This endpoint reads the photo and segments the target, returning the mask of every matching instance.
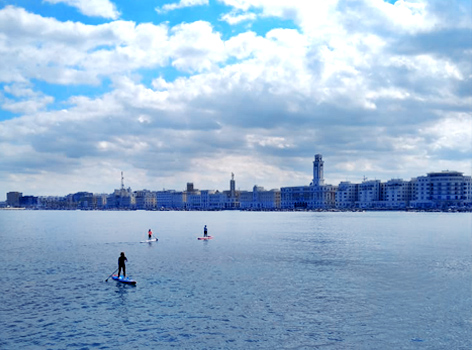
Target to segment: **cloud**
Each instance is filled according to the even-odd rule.
[[[256,183],[267,188],[310,183],[313,153],[324,154],[326,182],[336,184],[342,180],[362,181],[362,176],[387,180],[392,177],[407,178],[436,170],[439,163],[461,171],[470,148],[472,48],[465,38],[471,32],[463,18],[469,12],[460,12],[456,27],[449,13],[458,15],[455,11],[436,7],[424,2],[398,1],[394,5],[381,1],[363,1],[305,2],[224,0],[237,14],[257,10],[258,16],[290,18],[298,25],[296,29],[274,28],[261,35],[253,31],[223,33],[219,26],[203,20],[175,25],[116,21],[95,26],[47,18],[10,5],[0,10],[0,80],[3,84],[0,102],[3,109],[22,114],[18,117],[0,122],[0,145],[2,186],[51,180],[60,185],[56,192],[86,190],[98,191],[97,180],[103,181],[103,190],[119,185],[119,171],[129,172],[129,185],[140,188],[182,188],[187,181],[194,181],[198,188],[225,189],[231,172],[235,172],[240,189],[249,189]],[[55,95],[42,90],[38,81],[61,86],[97,86],[104,91],[93,95],[72,94],[61,106],[53,105]],[[97,173],[94,179],[80,179],[72,190],[71,184],[82,168]],[[176,75],[171,78],[166,74],[169,68]]]
[[[444,149],[455,150],[469,159],[472,152],[472,119],[469,113],[448,113],[448,115],[429,126],[419,131],[428,141],[428,147],[434,151]]]
[[[200,6],[209,4],[209,0],[180,0],[180,2],[163,5],[162,7],[156,7],[155,10],[159,13],[164,13],[178,9],[189,7]]]
[[[0,104],[3,109],[18,114],[33,114],[46,108],[50,104],[54,102],[54,97],[45,95],[40,92],[34,91],[26,84],[13,84],[4,86],[3,93],[0,92]]]
[[[27,12],[23,9],[8,6],[0,11],[0,35],[4,35],[0,45],[0,82],[25,82],[31,79],[36,79],[56,84],[87,84],[98,85],[103,77],[136,69],[164,65],[169,57],[166,53],[168,29],[165,25],[156,26],[147,23],[136,25],[132,22],[117,21],[95,26],[74,22],[61,22],[51,18],[46,18]]]
[[[178,69],[187,72],[201,72],[207,70],[211,70],[217,63],[224,62],[226,58],[224,50],[224,44],[221,38],[220,34],[214,32],[211,25],[207,22],[202,21],[198,21],[190,24],[185,23],[175,26],[172,30],[173,35],[170,39],[170,55],[172,59],[172,65]]]
[[[222,16],[220,20],[224,21],[231,25],[239,24],[240,23],[246,21],[254,21],[257,17],[257,15],[253,13],[247,13],[239,14],[235,13],[231,12],[233,13],[228,13]]]
[[[101,17],[109,19],[117,19],[120,15],[115,6],[111,1],[107,0],[44,0],[42,1],[54,4],[63,3],[69,6],[77,8],[81,13],[87,16],[96,17]]]

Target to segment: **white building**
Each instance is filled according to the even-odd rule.
[[[185,207],[188,209],[196,210],[200,210],[203,209],[201,192],[197,190],[198,191],[193,191],[189,193],[187,193]]]
[[[276,209],[280,208],[281,200],[281,194],[280,190],[276,189],[268,190],[267,191],[262,188],[262,190],[256,190],[254,193],[255,197],[254,200],[257,209]]]
[[[335,204],[336,208],[344,209],[348,208],[352,208],[356,207],[356,202],[358,202],[358,189],[359,185],[347,181],[345,182],[341,182],[338,186],[335,196]]]
[[[240,207],[242,209],[254,209],[258,210],[263,209],[276,209],[280,208],[281,204],[281,193],[279,189],[274,189],[267,191],[263,187],[255,185],[252,192],[244,191],[240,191],[239,195]]]
[[[322,155],[318,154],[314,156],[313,167],[313,179],[309,186],[285,187],[281,188],[281,207],[284,209],[326,209],[335,207],[336,193],[337,186],[327,185],[324,184],[324,163],[322,159]]]
[[[243,209],[253,209],[254,207],[254,196],[253,192],[247,191],[240,191],[240,198],[239,196],[240,204],[240,208]]]
[[[141,190],[135,192],[136,206],[137,209],[144,209],[148,210],[151,209],[155,209],[157,204],[156,195],[156,193],[148,190]]]
[[[313,186],[297,186],[295,187],[281,187],[281,209],[308,209],[313,201]]]
[[[209,196],[209,209],[214,210],[221,210],[225,208],[226,201],[227,197],[224,193],[217,191],[213,192],[215,193],[210,193]]]
[[[411,206],[418,208],[438,208],[457,207],[470,206],[472,202],[471,176],[463,176],[463,173],[455,171],[443,171],[439,172],[428,173],[427,176],[423,176],[416,178],[414,198],[411,202]]]
[[[387,182],[383,187],[384,192],[383,196],[384,207],[390,209],[403,209],[408,208],[411,197],[411,184],[409,181],[405,181],[401,179],[392,179]]]
[[[359,208],[376,208],[380,207],[381,193],[381,180],[369,180],[361,183],[358,188],[358,201],[356,206]]]
[[[185,192],[180,192],[173,190],[165,190],[161,191],[156,191],[156,206],[160,209],[164,208],[171,209],[180,209],[184,208],[184,205],[186,200],[186,196]],[[185,202],[184,200],[185,197]]]

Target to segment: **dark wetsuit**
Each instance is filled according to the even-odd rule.
[[[207,232],[208,234],[206,226],[204,229],[204,237],[207,237]]]
[[[127,261],[127,258],[124,256],[120,256],[118,259],[118,276],[122,275],[121,274],[121,270],[123,270],[123,276],[126,276],[126,270],[125,261]]]

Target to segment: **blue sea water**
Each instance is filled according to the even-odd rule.
[[[0,211],[0,252],[2,291],[0,295],[0,349],[472,349],[472,215],[468,213],[417,213],[395,212],[331,213],[296,212],[167,212],[39,211]],[[123,250],[128,258],[127,273],[137,281],[137,286],[124,285],[107,278],[116,268],[118,255]],[[152,243],[142,243],[150,227],[160,240]],[[208,241],[199,241],[205,223],[214,239]]]

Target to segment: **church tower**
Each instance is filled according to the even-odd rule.
[[[314,159],[313,166],[313,178],[312,185],[315,186],[320,186],[324,185],[323,165],[324,163],[322,159],[322,155],[321,154],[317,154]]]

